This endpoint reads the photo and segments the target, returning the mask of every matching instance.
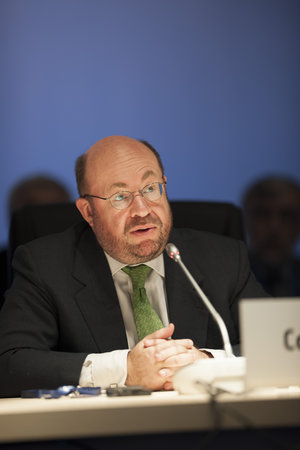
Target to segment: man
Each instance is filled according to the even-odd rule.
[[[295,254],[295,246],[300,234],[300,186],[295,180],[285,177],[271,176],[257,180],[245,191],[243,202],[246,227],[249,239],[249,251],[252,268],[257,278],[268,293],[276,297],[300,295],[300,261]]]
[[[264,296],[263,291],[250,272],[245,247],[241,242],[215,235],[190,230],[172,231],[172,217],[166,193],[166,178],[161,161],[157,152],[141,142],[127,137],[111,136],[98,141],[77,161],[76,170],[78,188],[80,196],[76,204],[86,222],[75,226],[63,233],[36,240],[18,249],[14,259],[15,278],[0,316],[0,383],[1,395],[8,396],[19,395],[22,389],[35,388],[53,388],[63,384],[99,385],[106,386],[111,383],[145,386],[154,389],[172,389],[172,376],[177,369],[196,360],[217,354],[213,349],[222,349],[220,333],[210,315],[177,265],[163,253],[166,244],[170,239],[180,249],[186,264],[225,320],[232,344],[239,343],[238,316],[238,300],[242,297]],[[156,324],[146,337],[137,337],[143,317],[135,310],[144,304]],[[132,267],[143,264],[151,268],[144,287],[134,288],[134,277],[130,278]],[[141,302],[130,303],[136,295],[141,296]],[[152,319],[141,324],[147,327],[152,320]]]

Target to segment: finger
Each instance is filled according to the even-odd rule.
[[[169,341],[170,340],[162,339],[147,339],[145,338],[143,342],[144,346],[144,348],[161,345],[167,341]]]
[[[171,381],[165,381],[167,382],[163,385],[163,389],[167,391],[169,391],[174,389],[173,382]]]
[[[175,327],[174,324],[170,323],[167,327],[162,328],[156,331],[151,334],[146,336],[144,339],[167,339],[171,337],[174,332]]]
[[[164,368],[175,369],[181,367],[186,366],[184,365],[190,364],[194,362],[198,359],[196,353],[192,351],[188,351],[173,355],[168,358],[163,361]]]
[[[144,343],[144,347],[158,346],[159,344],[162,348],[171,345],[177,345],[177,343],[190,349],[195,345],[191,339],[175,339],[177,340],[171,339],[151,339],[145,338]]]
[[[188,339],[183,339],[185,340],[180,340],[164,341],[155,347],[154,356],[157,361],[162,361],[171,356],[178,353],[185,352],[192,349],[193,347],[193,343],[192,341]]]
[[[174,372],[174,371],[168,368],[163,368],[158,371],[158,375],[162,377],[163,378],[169,378],[173,376]]]

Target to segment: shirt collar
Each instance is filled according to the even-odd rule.
[[[146,262],[145,264],[150,267],[161,276],[163,277],[165,276],[164,261],[163,256],[161,253],[159,256],[151,260]],[[118,272],[124,267],[127,265],[116,260],[109,255],[105,252],[104,252],[108,262],[112,275],[113,276]]]

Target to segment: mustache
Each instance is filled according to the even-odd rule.
[[[142,217],[136,217],[129,219],[125,226],[125,232],[129,231],[133,228],[137,226],[140,226],[148,224],[157,225],[159,226],[163,224],[162,223],[160,219],[156,216],[154,216],[150,214],[146,216],[141,218]]]

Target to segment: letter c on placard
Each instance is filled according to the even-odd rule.
[[[283,337],[284,341],[284,345],[287,350],[291,351],[295,348],[291,345],[290,346],[289,340],[289,336],[293,333],[293,329],[289,328],[291,329],[286,330]]]

